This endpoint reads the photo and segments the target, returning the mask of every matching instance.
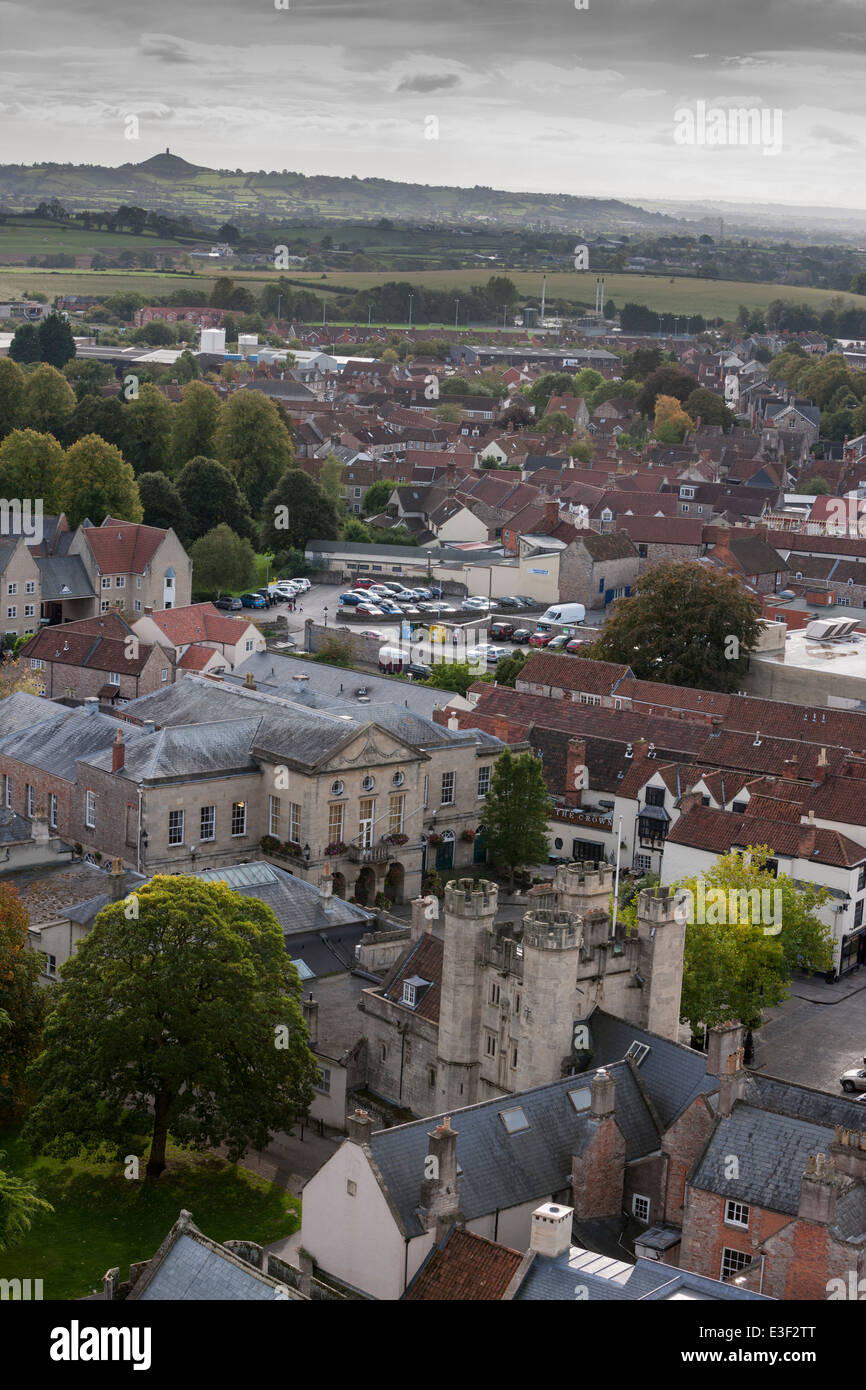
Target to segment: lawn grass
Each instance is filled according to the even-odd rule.
[[[63,1160],[33,1155],[15,1127],[0,1128],[0,1151],[5,1151],[4,1169],[36,1184],[40,1195],[51,1203],[56,1211],[38,1215],[25,1239],[0,1256],[0,1278],[42,1279],[45,1300],[78,1298],[99,1289],[105,1271],[119,1266],[121,1279],[127,1279],[130,1263],[151,1259],[183,1208],[191,1211],[197,1227],[216,1240],[245,1239],[264,1245],[292,1234],[300,1224],[300,1200],[245,1169],[206,1153],[193,1153],[168,1143],[168,1169],[157,1182],[127,1180],[120,1164],[86,1159]]]

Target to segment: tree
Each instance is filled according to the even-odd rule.
[[[497,685],[504,685],[514,688],[518,677],[527,659],[527,653],[523,650],[518,648],[513,650],[507,655],[501,658],[495,667],[494,678]]]
[[[294,453],[290,434],[274,402],[257,390],[242,389],[236,392],[224,407],[214,438],[216,455],[234,474],[254,513],[260,512],[264,500],[294,463]]]
[[[693,427],[693,421],[684,411],[680,403],[674,396],[659,395],[656,399],[655,407],[654,432],[656,438],[669,443],[681,443],[687,432]]]
[[[74,392],[60,371],[48,364],[41,364],[25,376],[21,420],[22,425],[63,438],[76,403]]]
[[[220,399],[212,387],[200,381],[190,381],[183,388],[180,401],[174,409],[172,449],[175,466],[181,468],[191,459],[202,457],[212,458],[214,451],[214,438],[223,408]]]
[[[381,513],[385,508],[396,485],[395,481],[391,479],[382,479],[372,484],[365,493],[362,505],[363,510],[366,515],[376,515]]]
[[[635,400],[636,408],[639,413],[651,418],[655,411],[656,399],[658,395],[672,396],[682,403],[695,391],[695,378],[674,366],[667,365],[661,367],[649,374]]]
[[[549,851],[548,823],[552,804],[544,782],[541,760],[531,753],[514,754],[507,748],[496,762],[491,778],[484,815],[487,843],[491,860],[507,867],[509,874],[509,890],[513,891],[515,870],[531,863],[547,862]]]
[[[0,358],[0,438],[4,437],[19,424],[22,415],[25,377],[16,362],[7,358]]]
[[[164,529],[172,528],[177,532],[183,521],[183,507],[176,486],[168,476],[161,471],[139,474],[137,483],[144,514],[143,519],[146,525]]]
[[[0,445],[0,493],[4,498],[41,499],[44,513],[53,516],[58,510],[58,482],[64,455],[62,447],[53,435],[28,429],[11,431]]]
[[[45,1049],[33,1070],[40,1095],[27,1124],[27,1136],[34,1149],[63,1157],[102,1152],[128,1153],[130,1140],[151,1131],[147,1178],[157,1179],[165,1168],[167,1137],[200,1151],[226,1145],[230,1161],[236,1162],[247,1149],[264,1149],[276,1132],[286,1132],[309,1111],[318,1070],[310,1049],[300,1003],[301,989],[297,971],[285,949],[282,930],[271,908],[260,900],[231,891],[226,885],[184,876],[157,876],[127,899],[104,908],[64,969],[45,1028]]]
[[[123,413],[123,453],[137,474],[144,472],[165,472],[170,463],[174,407],[155,384],[143,383],[137,396],[125,405]]]
[[[341,504],[341,482],[345,467],[343,463],[333,454],[329,454],[322,462],[319,472],[319,481],[321,488],[339,510]]]
[[[79,402],[88,394],[98,394],[100,387],[115,380],[115,373],[109,364],[92,359],[76,359],[67,362],[63,368],[63,375],[73,387]]]
[[[540,433],[551,433],[567,437],[574,434],[574,423],[565,411],[554,411],[543,416],[537,425]]]
[[[801,490],[804,495],[811,495],[815,496],[824,495],[830,495],[832,490],[828,482],[823,477],[817,476],[803,484]],[[0,450],[0,455],[2,455],[2,450]]]
[[[695,422],[699,417],[703,427],[719,425],[728,430],[733,426],[734,417],[720,396],[705,388],[699,386],[684,401],[684,411]]]
[[[767,866],[773,851],[765,845],[723,855],[704,875],[686,878],[676,887],[685,891],[686,933],[680,1017],[697,1037],[726,1019],[737,1018],[750,1030],[761,1026],[763,1011],[788,997],[791,977],[795,971],[828,971],[832,964],[832,935],[817,913],[830,896],[827,889],[818,885],[797,883],[787,875],[774,875]]]
[[[476,679],[475,668],[467,662],[454,662],[442,660],[432,663],[430,676],[426,679],[424,683],[435,688],[453,692],[465,697],[467,691]]]
[[[255,555],[249,540],[239,536],[227,525],[223,523],[214,528],[193,543],[189,552],[193,565],[193,573],[196,589],[202,591],[242,590],[249,586],[253,581],[255,574]]]
[[[11,343],[9,347],[9,356],[14,362],[25,364],[41,362],[41,347],[37,325],[27,322],[19,325],[16,329]]]
[[[25,1075],[28,1066],[38,1054],[46,993],[38,981],[44,964],[42,956],[27,945],[29,917],[14,885],[3,881],[0,885],[0,1115],[9,1118],[20,1109],[26,1097]]]
[[[33,1217],[42,1212],[54,1212],[53,1206],[38,1195],[35,1184],[21,1179],[0,1167],[0,1253],[6,1252],[23,1238],[30,1229]],[[0,1013],[0,1038],[3,1031],[3,1017]],[[0,1164],[6,1155],[0,1151]]]
[[[58,499],[60,508],[66,515],[70,525],[74,528],[86,517],[98,525],[108,515],[131,522],[142,522],[143,511],[133,471],[119,450],[94,434],[79,440],[66,451],[58,479]]]
[[[71,328],[67,319],[54,311],[42,319],[38,327],[38,334],[41,360],[59,369],[63,368],[67,362],[76,356],[76,348]]]
[[[342,523],[341,534],[341,539],[351,543],[359,543],[363,544],[371,542],[371,533],[369,527],[356,516],[350,516]]]
[[[124,407],[118,395],[106,398],[86,393],[78,402],[69,420],[66,431],[68,440],[72,442],[90,434],[97,434],[107,442],[121,449],[124,429]]]
[[[741,689],[749,653],[757,643],[759,628],[759,607],[732,575],[707,568],[695,561],[659,564],[639,578],[630,597],[617,600],[603,634],[586,653],[593,658],[628,664],[638,679],[729,692]]]
[[[239,536],[250,538],[253,533],[253,524],[246,500],[233,474],[215,458],[197,456],[187,460],[177,480],[177,488],[183,508],[182,531],[184,538],[197,539],[222,523],[230,524]]]
[[[332,500],[326,496],[320,484],[301,469],[289,468],[265,499],[262,509],[262,544],[276,553],[293,545],[303,549],[310,539],[335,540],[341,532],[337,509]]]

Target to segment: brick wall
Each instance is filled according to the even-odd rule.
[[[589,1122],[594,1131],[583,1153],[574,1156],[572,1166],[572,1191],[575,1214],[578,1220],[598,1219],[618,1216],[622,1209],[624,1186],[625,1140],[613,1117]]]
[[[715,1123],[715,1117],[706,1100],[702,1096],[695,1099],[665,1132],[661,1142],[661,1148],[668,1158],[664,1212],[663,1221],[674,1226],[683,1225],[684,1201],[687,1175],[705,1146]]]
[[[725,1247],[745,1253],[752,1259],[758,1256],[762,1243],[792,1221],[790,1216],[754,1206],[750,1208],[748,1230],[726,1224],[724,1220],[727,1199],[719,1193],[704,1191],[687,1185],[680,1262],[681,1267],[714,1279],[721,1279],[723,1251]]]

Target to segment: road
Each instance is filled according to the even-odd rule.
[[[766,1023],[756,1039],[756,1067],[764,1073],[834,1094],[842,1094],[838,1081],[843,1072],[861,1064],[866,1051],[866,970],[861,969],[838,984],[829,985],[796,977],[792,985],[792,998],[766,1012]],[[864,1128],[866,1124],[866,1107],[864,1103]]]

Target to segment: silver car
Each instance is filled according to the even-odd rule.
[[[850,1093],[857,1091],[862,1091],[866,1092],[866,1067],[860,1067],[851,1069],[845,1072],[840,1079],[840,1085],[845,1092]]]

